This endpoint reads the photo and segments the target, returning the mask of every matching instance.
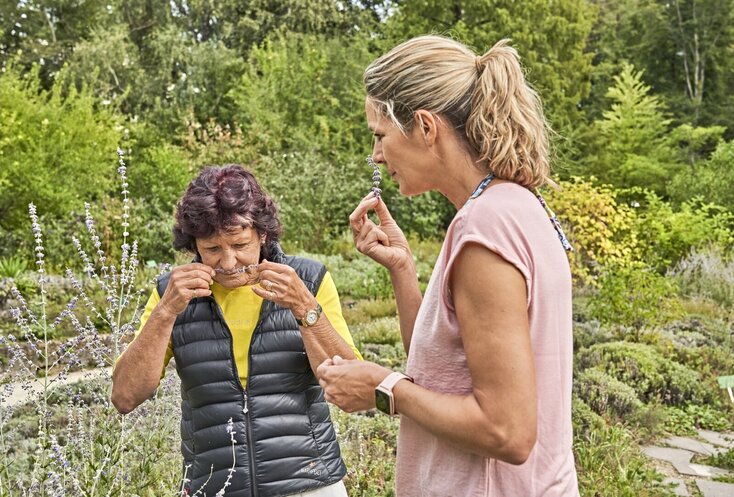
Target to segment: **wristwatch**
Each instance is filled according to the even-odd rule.
[[[322,312],[322,308],[319,303],[315,308],[307,311],[303,319],[296,318],[296,320],[300,326],[305,327],[309,327],[315,325],[319,318]]]
[[[392,372],[375,388],[375,399],[377,409],[389,415],[393,415],[397,414],[393,393],[394,386],[401,380],[405,379],[412,382],[414,381],[412,377],[400,372]]]

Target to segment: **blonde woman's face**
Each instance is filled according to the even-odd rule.
[[[380,113],[368,99],[365,104],[365,109],[368,126],[374,136],[372,155],[374,162],[384,164],[390,177],[398,183],[400,193],[407,196],[416,195],[428,191],[434,187],[424,166],[426,158],[427,149],[419,130],[415,127],[406,135],[386,117]]]

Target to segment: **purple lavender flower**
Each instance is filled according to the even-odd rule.
[[[381,180],[381,175],[379,165],[374,162],[372,156],[367,156],[366,160],[369,166],[373,167],[372,185],[373,183],[371,190],[375,197],[379,198],[382,192],[383,191],[379,188]]]

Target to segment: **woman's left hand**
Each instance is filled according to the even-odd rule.
[[[368,410],[375,407],[375,389],[392,371],[377,364],[366,361],[354,360],[345,360],[338,356],[327,359],[317,368],[316,374],[324,391],[326,400],[336,405],[346,412],[352,412]]]
[[[269,300],[283,307],[290,309],[297,318],[302,318],[310,310],[317,306],[316,298],[308,289],[292,267],[286,265],[268,261],[264,261],[258,265],[258,285],[251,287],[254,292],[264,299]]]

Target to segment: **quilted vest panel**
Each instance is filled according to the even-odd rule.
[[[310,367],[298,326],[291,311],[264,300],[249,350],[249,366],[247,388],[243,390],[234,358],[231,335],[218,305],[211,297],[193,299],[176,320],[172,334],[174,356],[181,383],[181,446],[189,496],[200,489],[210,497],[220,490],[230,476],[225,495],[229,497],[267,497],[286,496],[333,484],[341,480],[346,472],[323,392]],[[312,293],[316,294],[326,271],[325,267],[316,261],[295,257],[286,257],[281,252],[272,260],[292,266]],[[163,275],[158,282],[159,294],[163,294],[170,275]]]

